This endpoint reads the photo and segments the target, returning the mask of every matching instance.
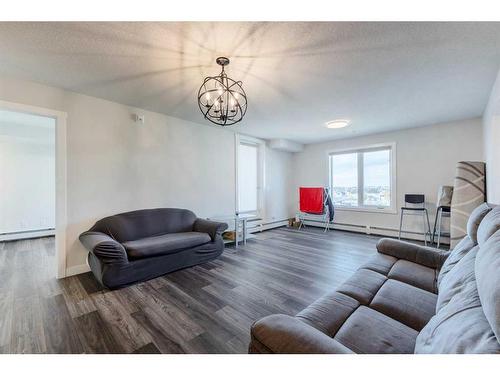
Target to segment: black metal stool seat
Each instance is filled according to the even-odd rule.
[[[429,235],[429,239],[431,239],[431,235],[430,223],[427,209],[425,206],[425,195],[421,194],[405,194],[404,199],[405,206],[401,207],[400,222],[398,238],[401,239],[401,235],[403,222],[403,217],[406,211],[421,212],[424,221],[423,225],[424,241],[425,245],[427,245],[427,235]],[[407,204],[419,205],[421,206],[412,206],[408,207]],[[427,229],[426,231],[425,224],[427,221]]]

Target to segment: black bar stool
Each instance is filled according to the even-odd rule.
[[[404,207],[401,207],[401,213],[400,220],[399,233],[398,238],[401,239],[401,235],[403,222],[403,217],[407,211],[421,213],[423,220],[423,224],[424,242],[427,246],[427,235],[429,235],[429,239],[431,239],[431,232],[429,218],[427,209],[425,206],[425,194],[405,194],[404,199]],[[427,221],[427,231],[425,225]]]

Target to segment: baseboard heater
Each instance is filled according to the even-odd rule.
[[[358,232],[363,232],[367,234],[376,234],[378,233],[371,233],[377,231],[394,233],[393,237],[397,237],[400,229],[391,228],[376,226],[369,226],[357,224],[334,222],[332,225],[334,229],[343,229],[338,227],[344,227],[349,228],[353,231]],[[420,240],[424,233],[416,231],[402,230],[401,234],[412,235],[416,237],[401,237],[403,238],[415,240]],[[305,222],[306,224],[310,223],[310,225],[324,228],[324,223],[321,221],[312,219],[307,219]],[[445,234],[441,233],[441,238],[449,238],[449,234]]]
[[[247,229],[248,233],[253,233],[260,232],[288,225],[288,219],[284,219],[264,222],[256,223],[257,222],[261,220],[262,219],[253,219],[248,221],[249,227]],[[250,226],[253,223],[257,224],[256,225]]]

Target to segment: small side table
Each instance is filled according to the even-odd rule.
[[[245,246],[247,239],[247,221],[256,217],[255,215],[247,214],[237,214],[235,215],[229,215],[213,217],[207,220],[222,221],[234,221],[235,229],[235,247],[237,250],[240,240],[240,232],[239,228],[242,227],[241,234],[241,240]],[[234,241],[228,241],[229,243]]]

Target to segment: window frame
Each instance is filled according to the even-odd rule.
[[[236,133],[235,136],[235,190],[235,211],[239,214],[246,214],[255,215],[262,218],[265,214],[265,141],[260,139]],[[257,190],[257,210],[245,211],[240,211],[239,204],[239,196],[240,192],[239,187],[239,145],[244,144],[257,147]]]
[[[352,211],[369,212],[382,213],[397,214],[396,203],[397,192],[396,175],[396,142],[389,142],[342,149],[327,150],[328,164],[328,185],[330,189],[330,193],[333,202],[332,190],[332,163],[331,156],[345,154],[371,152],[381,150],[390,150],[390,188],[391,196],[390,205],[387,207],[368,205],[363,205],[364,183],[364,170],[363,155],[357,158],[358,195],[358,206],[354,207],[350,206],[334,205],[336,210],[345,211]]]

